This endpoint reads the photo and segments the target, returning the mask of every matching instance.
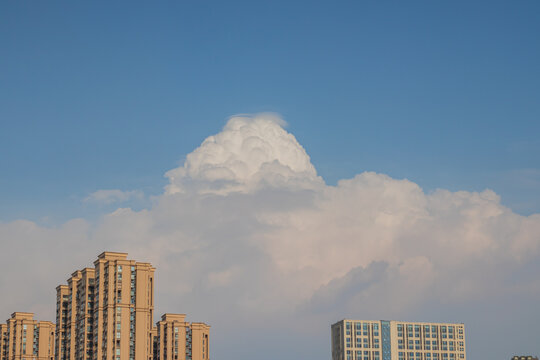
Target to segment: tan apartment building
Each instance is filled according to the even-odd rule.
[[[104,252],[98,256],[93,267],[73,272],[66,285],[57,286],[57,303],[56,360],[151,360],[153,342],[152,335],[154,306],[153,285],[155,268],[151,264],[128,259],[126,253]]]
[[[185,321],[186,314],[164,314],[161,321],[158,322],[154,340],[154,360],[209,360],[209,332],[210,326],[203,323],[190,323]]]
[[[68,285],[61,285],[56,288],[57,294],[56,324],[55,351],[56,359],[63,360],[91,360],[94,349],[92,340],[93,328],[93,310],[95,283],[94,269],[90,268],[86,268],[81,271],[75,271],[67,281]]]
[[[466,360],[465,335],[464,324],[391,321],[373,321],[344,319],[331,326],[332,360]]]
[[[33,313],[15,312],[11,316],[6,322],[6,324],[0,324],[0,341],[1,345],[0,360],[53,360],[54,354],[54,340],[55,326],[52,322],[46,321],[38,321],[33,319]]]
[[[8,341],[7,330],[7,324],[0,324],[0,360],[6,360],[7,358],[7,345]]]

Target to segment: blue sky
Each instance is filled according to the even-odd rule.
[[[255,2],[249,1],[160,3],[114,2],[5,2],[0,5],[1,66],[0,109],[1,219],[49,217],[63,219],[74,214],[85,216],[91,210],[80,206],[80,199],[99,188],[125,188],[159,192],[165,183],[162,174],[175,165],[207,136],[218,131],[232,114],[271,111],[280,113],[289,123],[289,129],[306,149],[318,171],[328,183],[368,170],[413,180],[428,191],[437,188],[476,190],[491,188],[501,195],[503,203],[524,214],[540,211],[540,102],[540,56],[538,11],[540,6],[537,1],[379,2]]]
[[[267,359],[282,355],[254,333],[268,325],[263,335],[283,340],[283,348],[296,357],[327,358],[328,324],[343,317],[395,318],[467,322],[470,357],[496,356],[516,348],[538,352],[540,229],[540,1],[191,1],[176,2],[78,1],[0,1],[0,236],[4,250],[0,262],[17,266],[20,253],[33,259],[20,278],[0,277],[0,287],[33,282],[32,266],[49,268],[35,289],[21,289],[21,299],[0,299],[0,321],[10,314],[14,303],[53,319],[48,303],[41,303],[61,279],[105,249],[125,251],[175,274],[194,274],[184,280],[191,292],[163,286],[160,308],[192,314],[191,321],[204,320],[213,324],[215,355],[226,360],[247,357],[265,348]],[[200,193],[212,180],[202,170],[209,164],[196,159],[194,150],[210,135],[219,134],[222,147],[237,134],[228,120],[233,114],[279,113],[298,142],[286,141],[291,152],[279,153],[277,144],[285,138],[280,127],[261,114],[246,122],[245,128],[272,145],[269,158],[295,169],[287,182],[267,189],[252,178],[238,176],[240,195],[222,187],[219,198]],[[404,305],[374,301],[374,294],[394,294],[409,275],[431,274]],[[299,236],[297,224],[284,222],[283,229],[273,230],[275,210],[314,227],[328,220],[328,228]],[[321,268],[309,267],[322,248],[360,255],[345,269],[339,261],[321,259]],[[225,327],[233,320],[252,331],[252,344],[241,352]],[[311,256],[302,269],[282,258],[283,253],[297,254],[279,239],[288,239]],[[312,328],[282,333],[282,317],[273,318],[270,308]],[[270,183],[285,171],[254,163],[258,176]],[[277,300],[263,289],[251,289],[252,283],[264,279],[285,295]],[[316,170],[330,187],[322,187],[309,168],[294,162],[303,159],[303,146]],[[192,253],[205,265],[187,267],[190,259],[182,250],[192,242],[205,245]],[[497,312],[512,329],[523,326],[523,333],[502,333],[490,315]],[[41,263],[43,251],[65,250],[65,259],[55,259],[55,264]],[[358,221],[347,234],[338,215],[358,214]],[[245,314],[235,306],[255,304],[262,306],[261,314],[247,311],[246,319],[226,318]],[[362,313],[346,295],[373,305],[373,310]],[[183,186],[191,197],[164,192],[167,185]],[[425,212],[433,220],[419,225],[407,217]],[[456,279],[460,281],[449,293],[437,286]],[[271,128],[282,136],[272,140],[258,126]],[[451,238],[464,250],[452,260]],[[287,292],[309,283],[301,296]],[[161,273],[165,284],[176,284],[165,271]],[[227,149],[233,159],[244,161],[243,155]],[[220,157],[203,146],[199,153]],[[330,249],[322,234],[336,242]],[[214,308],[209,299],[225,299]],[[107,201],[88,201],[99,194]],[[172,168],[177,178],[163,176]],[[174,309],[178,298],[184,308]],[[418,195],[416,183],[426,194]],[[366,171],[389,175],[360,174]]]

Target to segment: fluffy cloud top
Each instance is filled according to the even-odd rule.
[[[209,193],[224,194],[237,191],[242,192],[249,192],[265,186],[296,188],[311,188],[322,184],[322,179],[318,177],[309,157],[303,148],[296,140],[294,136],[287,132],[281,127],[286,124],[282,119],[273,114],[266,113],[253,116],[235,116],[230,119],[224,128],[219,134],[206,138],[198,148],[188,155],[183,166],[169,171],[165,175],[171,180],[166,189],[168,194],[190,191],[195,191],[199,193]]]
[[[130,257],[152,262],[156,267],[156,312],[187,312],[192,319],[209,322],[213,327],[212,343],[214,356],[226,359],[242,357],[237,351],[249,343],[256,344],[258,354],[268,358],[308,357],[322,359],[329,357],[328,338],[329,324],[344,317],[445,321],[461,321],[469,313],[470,333],[475,341],[468,344],[469,356],[485,354],[484,344],[496,354],[509,344],[518,345],[523,337],[518,334],[512,339],[499,332],[474,325],[490,320],[490,315],[472,311],[478,304],[491,306],[499,317],[518,322],[525,317],[533,324],[540,319],[539,311],[525,299],[540,301],[540,215],[521,216],[501,205],[499,197],[492,191],[472,192],[439,190],[428,194],[412,181],[394,179],[382,174],[366,172],[329,187],[318,177],[309,157],[293,136],[283,129],[283,122],[274,115],[234,116],[219,134],[209,137],[187,157],[183,166],[166,172],[170,182],[151,208],[138,211],[122,208],[104,216],[99,224],[92,227],[82,220],[73,221],[58,229],[43,228],[29,222],[0,224],[1,251],[0,263],[8,264],[14,273],[0,275],[0,290],[16,288],[23,296],[0,297],[4,318],[12,311],[50,309],[42,315],[54,317],[54,288],[76,268],[89,265],[99,252],[105,249],[130,252]],[[49,269],[38,287],[21,286],[22,279],[27,285],[42,268]],[[261,336],[280,340],[280,349],[259,340]],[[232,335],[247,330],[254,335],[249,339]],[[519,307],[508,307],[507,298],[513,299]],[[537,326],[527,330],[540,338]],[[58,248],[66,255],[58,258]]]

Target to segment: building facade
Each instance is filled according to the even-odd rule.
[[[33,320],[33,313],[15,312],[11,316],[6,322],[6,324],[0,324],[1,347],[0,356],[0,360],[53,360],[54,356],[54,341],[55,325],[51,322]]]
[[[57,327],[55,343],[56,360],[151,360],[153,340],[151,334],[153,326],[154,300],[153,290],[155,269],[150,264],[127,259],[127,253],[105,252],[98,256],[93,267],[74,272],[65,285],[57,286]]]
[[[128,259],[126,253],[104,252],[98,256],[93,268],[86,268],[73,272],[65,285],[59,285],[56,289],[57,294],[55,347],[55,360],[209,360],[209,326],[203,323],[187,323],[183,314],[165,314],[157,325],[153,327],[154,307],[154,275],[155,269],[151,264]]]
[[[210,326],[203,323],[190,323],[185,321],[185,314],[164,314],[161,321],[158,322],[154,340],[154,360],[209,360],[209,332]]]
[[[209,360],[209,326],[203,323],[186,323],[184,314],[165,314],[157,324],[153,326],[154,308],[154,275],[155,269],[151,264],[128,259],[126,253],[104,252],[99,255],[92,268],[86,268],[73,272],[65,284],[56,287],[56,325],[51,322],[33,320],[33,313],[15,312],[5,324],[0,324],[0,360],[198,360]]]
[[[56,288],[57,294],[56,322],[57,326],[55,340],[55,358],[58,360],[91,360],[94,350],[92,338],[93,330],[93,319],[95,283],[94,269],[90,268],[86,268],[82,270],[74,272],[68,280],[68,285],[61,285]]]
[[[7,346],[8,342],[7,331],[7,324],[0,324],[0,360],[6,360],[7,358]]]
[[[373,321],[344,319],[331,326],[332,360],[466,360],[465,335],[464,324],[391,321]]]

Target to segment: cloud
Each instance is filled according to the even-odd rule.
[[[200,146],[188,155],[183,166],[169,171],[165,174],[170,182],[166,189],[167,194],[187,192],[224,194],[232,192],[249,192],[268,186],[283,188],[312,188],[322,185],[323,181],[318,177],[309,157],[303,148],[292,135],[283,129],[284,122],[274,114],[265,113],[254,116],[233,116],[228,122],[222,132],[216,135],[206,138]]]
[[[86,202],[106,204],[120,203],[125,202],[132,199],[142,199],[144,195],[142,192],[137,190],[133,191],[124,191],[116,189],[102,189],[94,192],[87,196],[83,201]]]
[[[63,281],[75,269],[90,265],[98,253],[106,249],[129,252],[132,258],[152,262],[156,267],[156,312],[186,312],[195,321],[206,321],[213,326],[213,351],[219,358],[232,359],[246,343],[253,344],[268,358],[279,356],[327,358],[329,323],[347,317],[455,321],[477,304],[490,303],[499,314],[525,312],[540,322],[540,316],[521,299],[540,299],[540,214],[522,216],[501,205],[499,196],[490,190],[475,192],[438,190],[427,194],[414,182],[368,171],[330,187],[319,177],[306,152],[275,115],[233,116],[221,132],[208,138],[187,157],[183,165],[166,173],[169,183],[150,208],[137,211],[123,207],[103,216],[99,223],[91,227],[82,220],[75,220],[57,229],[40,227],[30,222],[0,223],[0,237],[3,241],[0,262],[9,264],[15,275],[0,277],[1,289],[14,287],[23,297],[16,302],[2,296],[0,303],[5,318],[17,303],[26,309],[40,308],[44,298],[52,304],[45,315],[52,319],[54,308],[54,286]],[[47,284],[29,292],[20,282],[33,283],[33,273],[42,273],[41,267],[47,268]],[[125,199],[125,193],[116,190],[94,197],[102,199]],[[500,333],[482,328],[476,335],[491,340],[501,338]],[[260,341],[260,337],[280,340],[280,349]],[[473,324],[487,320],[479,311],[470,317]],[[507,308],[506,298],[513,298],[521,308]],[[482,354],[481,349],[470,344],[469,355]],[[434,309],[432,318],[427,318],[428,309]],[[507,338],[500,344],[511,344],[513,340]]]

